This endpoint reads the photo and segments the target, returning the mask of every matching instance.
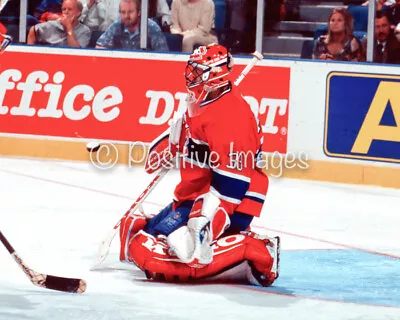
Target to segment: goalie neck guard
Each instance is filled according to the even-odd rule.
[[[188,100],[189,104],[201,107],[217,99],[222,95],[231,90],[231,84],[229,80],[229,74],[233,66],[233,60],[231,55],[224,46],[216,44],[212,44],[207,46],[202,46],[196,49],[191,55],[185,69],[185,77],[188,94]]]

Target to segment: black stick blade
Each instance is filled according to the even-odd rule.
[[[74,293],[81,293],[85,292],[87,286],[86,281],[85,281],[81,279],[71,278],[67,278],[49,275],[47,275],[44,282],[40,282],[36,283],[35,284],[41,287],[46,287],[44,288],[60,291]]]

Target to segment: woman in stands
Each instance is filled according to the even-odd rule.
[[[346,8],[335,8],[329,17],[328,22],[328,33],[319,37],[315,42],[313,50],[313,59],[328,60],[351,61],[364,61],[364,52],[363,47],[359,39],[353,35],[353,17]]]

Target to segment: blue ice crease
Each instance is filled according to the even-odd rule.
[[[348,302],[389,306],[400,307],[400,259],[393,258],[355,250],[302,250],[298,251],[281,251],[281,263],[280,276],[272,287],[264,288],[265,291],[307,297],[318,298]]]

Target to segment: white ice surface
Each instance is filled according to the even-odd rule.
[[[28,280],[4,248],[0,248],[0,320],[85,319],[89,320],[114,319],[306,319],[400,320],[400,308],[331,301],[270,293],[246,286],[215,284],[200,285],[155,283],[145,280],[144,274],[129,265],[118,263],[119,240],[115,239],[102,271],[89,271],[100,241],[119,219],[152,178],[144,173],[142,169],[122,166],[104,172],[87,163],[4,158],[0,159],[0,229],[29,266],[40,272],[63,276],[84,278],[88,283],[87,293],[81,295],[61,293],[35,287]],[[254,225],[266,229],[270,235],[280,235],[282,239],[282,250],[353,248],[400,257],[400,190],[289,180],[272,179],[262,218],[254,220]],[[146,209],[154,210],[170,202],[174,186],[179,180],[178,172],[170,172],[148,199]]]

